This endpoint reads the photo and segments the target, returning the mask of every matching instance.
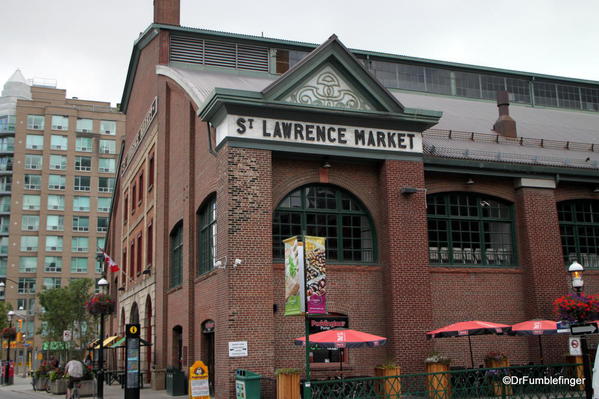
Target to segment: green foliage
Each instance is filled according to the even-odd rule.
[[[8,303],[4,301],[0,301],[0,331],[7,327],[9,327],[8,316],[8,312],[13,309],[12,308],[12,304]]]
[[[84,304],[92,292],[93,283],[91,279],[79,279],[71,281],[69,286],[45,290],[38,294],[40,304],[46,311],[40,315],[40,319],[46,323],[45,333],[44,337],[46,341],[62,341],[63,332],[70,329],[73,333],[75,347],[79,347],[88,343],[95,334],[91,327],[95,325],[92,317],[86,312]]]
[[[286,374],[292,375],[297,374],[301,374],[302,372],[302,370],[298,368],[280,368],[275,370],[275,375]]]

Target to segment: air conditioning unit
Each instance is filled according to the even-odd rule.
[[[109,209],[107,208],[98,208],[98,211],[101,212],[109,212]]]
[[[40,129],[40,126],[38,125],[33,125],[33,129]]]
[[[82,129],[81,132],[86,133],[88,132],[88,129]]]
[[[31,148],[32,149],[40,149],[40,146],[36,145],[32,145]]]
[[[49,247],[49,250],[52,251],[57,251],[57,247]]]
[[[58,210],[60,208],[59,205],[53,205],[52,208],[54,210]]]
[[[58,130],[63,130],[63,129],[62,125],[57,125],[56,128]]]
[[[53,168],[56,169],[62,169],[62,166],[60,165],[53,165]]]
[[[33,247],[26,247],[26,251],[33,251],[34,250]]]
[[[87,152],[89,151],[87,147],[82,147],[78,150],[83,152]]]
[[[50,226],[50,230],[58,230],[58,226]]]
[[[113,133],[109,130],[106,130],[105,133],[106,134],[110,134]]]
[[[36,206],[34,205],[30,205],[29,204],[28,209],[33,210],[37,209],[36,208]]]
[[[104,149],[103,152],[105,154],[110,154],[111,152],[111,150],[109,149]]]
[[[26,226],[27,228],[27,230],[34,230],[34,226],[29,225],[31,226]]]
[[[86,248],[76,248],[76,252],[87,252],[88,249]]]

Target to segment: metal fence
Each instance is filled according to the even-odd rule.
[[[391,377],[367,377],[311,381],[313,399],[336,399],[340,398],[355,399],[449,399],[472,398],[515,398],[532,399],[585,398],[584,391],[582,365],[568,364],[549,365],[517,366],[502,368],[488,368],[457,370],[439,373],[430,373],[408,374]]]

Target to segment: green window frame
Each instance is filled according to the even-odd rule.
[[[565,265],[570,265],[574,260],[578,262],[586,268],[595,269],[599,269],[599,200],[585,199],[577,199],[559,202],[557,208],[562,244],[562,248]]]
[[[326,237],[327,262],[334,263],[357,264],[371,264],[376,262],[377,258],[375,229],[369,212],[359,199],[349,192],[333,185],[313,184],[301,187],[288,194],[279,204],[274,212],[272,232],[273,236],[273,259],[282,261],[284,257],[284,246],[282,240],[295,235],[306,235]]]
[[[198,267],[198,275],[206,273],[213,269],[216,256],[217,232],[217,221],[216,196],[212,196],[201,208],[198,213],[198,229],[199,233],[198,244],[199,249],[198,254],[199,258]]]
[[[182,284],[183,272],[183,223],[181,222],[172,229],[170,236],[170,261],[169,288],[174,288],[179,286]]]
[[[454,192],[427,195],[427,209],[429,248],[429,261],[431,265],[476,267],[477,266],[517,266],[514,214],[513,204],[490,196],[474,193]]]

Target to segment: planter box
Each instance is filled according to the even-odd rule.
[[[67,380],[63,379],[57,379],[57,380],[49,382],[49,392],[56,395],[62,395],[66,394],[67,388]]]
[[[401,385],[399,376],[400,374],[400,367],[396,367],[394,368],[375,368],[375,376],[380,377],[389,377],[384,380],[384,384],[377,384],[377,393],[384,393],[385,397],[399,397],[401,390]],[[397,378],[390,378],[395,377]]]
[[[94,380],[84,380],[80,382],[79,394],[81,397],[86,396],[94,396],[96,392],[96,381]]]
[[[451,399],[451,377],[449,373],[449,365],[438,363],[426,363],[426,373],[444,373],[442,374],[433,374],[427,375],[427,385],[428,397],[432,399]]]
[[[48,377],[46,376],[42,376],[40,377],[34,378],[33,385],[35,391],[45,391],[47,388],[48,381]]]
[[[493,384],[493,396],[513,395],[513,391],[511,385],[507,385],[500,381],[493,381],[492,386]],[[510,366],[508,358],[503,360],[485,360],[485,368],[506,368]],[[501,373],[498,377],[498,380],[501,379]]]
[[[300,374],[277,374],[276,379],[277,399],[300,399]]]

